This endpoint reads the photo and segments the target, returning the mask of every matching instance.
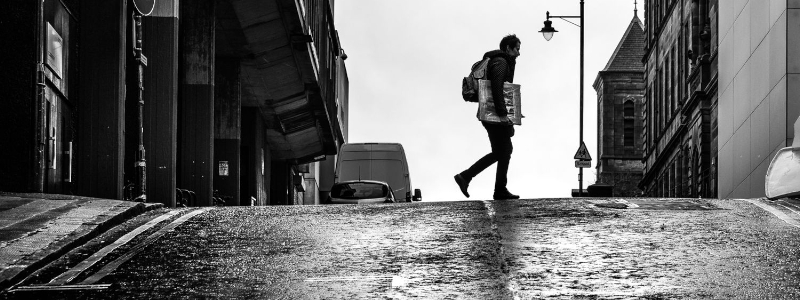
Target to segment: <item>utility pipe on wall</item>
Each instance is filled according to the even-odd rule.
[[[47,128],[46,114],[45,84],[44,67],[44,0],[39,0],[37,10],[37,22],[35,32],[35,38],[36,56],[34,98],[35,103],[34,120],[35,135],[33,157],[33,175],[30,181],[30,188],[33,192],[44,193],[45,170],[46,126]]]

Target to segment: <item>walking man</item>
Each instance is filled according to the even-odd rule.
[[[493,163],[497,162],[497,166],[493,199],[497,200],[504,199],[519,199],[518,195],[511,194],[507,188],[507,175],[511,154],[513,149],[511,138],[514,134],[513,121],[509,119],[503,96],[503,88],[504,82],[513,83],[516,59],[520,54],[521,41],[513,34],[503,38],[500,43],[500,49],[485,53],[484,58],[490,58],[488,66],[488,78],[491,82],[492,95],[495,106],[496,114],[503,119],[501,123],[490,123],[482,121],[482,125],[486,129],[492,149],[490,153],[482,157],[466,170],[454,176],[457,184],[464,195],[469,199],[468,187],[471,180]]]

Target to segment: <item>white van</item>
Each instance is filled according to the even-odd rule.
[[[412,188],[407,160],[402,145],[398,143],[349,143],[342,145],[338,155],[334,183],[353,180],[373,180],[387,182],[392,189],[394,194],[400,200],[403,196],[407,202],[416,201],[421,201],[421,191],[416,189],[412,198]]]

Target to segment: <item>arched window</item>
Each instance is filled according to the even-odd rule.
[[[634,117],[634,105],[633,101],[629,100],[623,104],[624,117]]]
[[[635,141],[635,132],[634,103],[630,100],[626,100],[623,105],[623,110],[624,118],[623,129],[624,147],[634,147]]]

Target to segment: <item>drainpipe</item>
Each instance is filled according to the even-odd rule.
[[[35,134],[33,159],[34,165],[32,182],[30,182],[30,189],[34,192],[44,192],[45,172],[44,173],[45,159],[45,151],[46,111],[44,63],[44,49],[43,45],[44,29],[44,0],[39,0],[37,10],[37,18],[35,43],[36,51],[36,64],[34,90],[34,102],[36,106],[35,117]]]

